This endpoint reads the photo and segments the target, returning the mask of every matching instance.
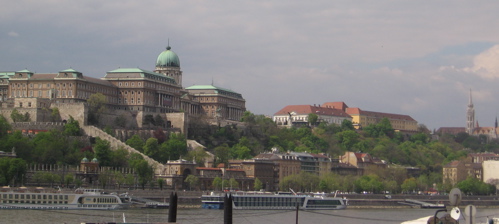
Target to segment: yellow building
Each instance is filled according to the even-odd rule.
[[[410,132],[417,132],[418,128],[418,122],[409,115],[396,114],[390,113],[377,112],[361,110],[360,108],[351,108],[347,106],[344,102],[329,102],[323,104],[322,107],[329,107],[343,110],[352,117],[352,121],[354,125],[357,129],[373,124],[376,124],[386,117],[389,120],[392,126],[395,131]]]

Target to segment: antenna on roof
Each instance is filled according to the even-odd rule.
[[[213,87],[214,83],[214,79],[212,75],[212,80],[211,84]]]

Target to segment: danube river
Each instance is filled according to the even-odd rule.
[[[128,210],[119,210],[103,211],[91,210],[87,211],[81,210],[68,210],[64,211],[50,210],[0,210],[0,223],[36,224],[71,223],[96,223],[113,222],[122,223],[124,214],[127,223],[149,223],[160,222],[167,223],[168,214],[168,209],[130,209]],[[436,210],[432,209],[347,209],[345,210],[336,210],[300,211],[298,215],[298,223],[308,223],[319,224],[323,223],[348,224],[375,224],[400,223],[406,221],[434,215]],[[234,210],[233,215],[233,223],[238,224],[275,223],[291,224],[296,223],[296,211],[269,210]],[[185,209],[179,209],[177,215],[177,223],[210,224],[218,224],[223,223],[223,210]],[[499,209],[478,209],[476,222],[485,222],[487,217],[499,217]]]

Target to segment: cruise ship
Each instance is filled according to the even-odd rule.
[[[79,209],[100,210],[123,209],[128,207],[130,203],[127,195],[105,194],[104,195],[100,189],[78,189],[73,193],[64,193],[60,191],[52,192],[46,190],[42,188],[37,188],[31,191],[24,187],[13,189],[9,187],[3,187],[0,191],[0,209],[47,209],[64,210]]]
[[[346,202],[344,199],[336,197],[316,196],[290,194],[275,194],[255,192],[235,192],[232,194],[233,202],[233,209],[262,209],[285,210],[296,209],[297,205],[299,209],[306,210],[331,210],[344,209],[347,207]],[[224,197],[229,196],[226,194],[218,194],[212,193],[208,195],[202,195],[201,199],[202,203],[202,208],[209,209],[223,209],[224,203]]]

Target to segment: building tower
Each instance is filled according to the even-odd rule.
[[[180,65],[179,58],[175,52],[171,51],[171,47],[167,46],[166,50],[161,53],[160,54],[157,59],[156,64],[155,70],[154,72],[163,74],[170,77],[174,78],[178,86],[182,86],[182,72],[180,69]]]
[[[466,132],[470,135],[472,135],[475,128],[475,112],[474,107],[472,102],[472,98],[471,89],[470,90],[469,103],[467,109],[467,123]]]

